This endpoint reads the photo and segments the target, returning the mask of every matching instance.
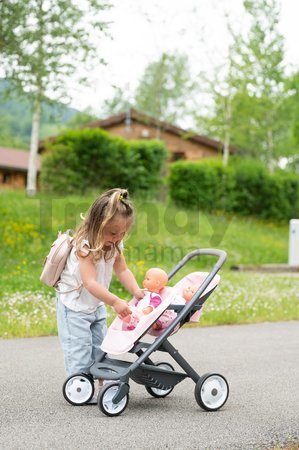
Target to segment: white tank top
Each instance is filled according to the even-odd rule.
[[[83,287],[64,294],[63,292],[72,290],[82,284],[79,267],[79,261],[76,255],[76,250],[74,247],[68,257],[66,265],[62,273],[58,286],[60,299],[65,306],[74,311],[78,311],[87,313],[91,313],[95,311],[97,307],[103,304],[101,300],[92,295],[87,289]],[[116,249],[113,257],[107,261],[102,258],[96,262],[96,280],[107,289],[109,288],[112,277],[114,263],[118,253]],[[83,240],[81,244],[81,248],[85,245],[89,246],[88,240]],[[121,250],[123,250],[123,242],[121,242],[119,246]]]

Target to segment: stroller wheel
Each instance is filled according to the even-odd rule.
[[[229,388],[228,384],[226,380],[223,376],[219,374],[214,373],[212,374],[206,374],[202,376],[196,384],[194,393],[196,401],[200,407],[207,411],[215,411],[222,407],[228,399],[229,393]]]
[[[167,389],[161,389],[150,386],[145,386],[146,391],[152,396],[156,398],[163,398],[170,394],[174,388],[174,386],[171,387]],[[167,370],[171,370],[173,371],[175,370],[173,366],[171,364],[164,362],[159,362],[155,364],[155,366],[163,368]]]
[[[118,403],[114,403],[113,400],[119,389],[120,385],[119,383],[109,383],[103,387],[99,394],[98,399],[98,406],[101,411],[106,415],[111,417],[112,416],[117,416],[121,414],[126,408],[128,404],[129,398],[128,392]]]
[[[75,405],[83,405],[89,402],[93,396],[94,392],[94,385],[93,380],[90,376],[83,374],[76,374],[69,377],[65,382],[63,386],[63,396],[70,404]]]

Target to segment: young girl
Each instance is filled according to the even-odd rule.
[[[91,364],[95,360],[106,331],[106,305],[111,305],[120,318],[126,317],[131,312],[126,302],[108,290],[112,276],[113,268],[116,275],[125,288],[134,296],[141,300],[144,294],[138,285],[132,272],[128,269],[123,253],[123,239],[133,222],[134,211],[126,190],[116,188],[103,193],[92,205],[82,223],[76,231],[74,238],[74,246],[68,258],[66,266],[62,273],[58,287],[57,310],[57,319],[59,336],[64,355],[65,367],[68,375],[87,371]]]

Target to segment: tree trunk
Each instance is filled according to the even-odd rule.
[[[223,157],[223,163],[225,166],[228,165],[229,156],[229,152],[231,128],[231,99],[229,94],[225,99],[224,102],[224,116],[225,127],[224,136]]]
[[[229,146],[230,138],[229,133],[227,130],[225,133],[224,143],[223,152],[223,165],[226,166],[228,165],[229,155]]]
[[[33,197],[31,196],[35,196],[37,189],[37,159],[39,136],[40,121],[41,109],[41,104],[39,100],[35,100],[34,105],[32,121],[32,127],[30,145],[30,150],[28,170],[27,179],[27,195]]]
[[[267,145],[268,149],[266,158],[266,162],[270,172],[273,172],[274,170],[273,151],[274,148],[273,137],[272,129],[269,128],[267,131]]]

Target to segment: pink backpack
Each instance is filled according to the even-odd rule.
[[[40,281],[47,285],[51,287],[56,287],[59,280],[62,272],[66,264],[67,259],[73,247],[72,242],[72,238],[70,235],[71,230],[68,230],[64,233],[59,232],[57,238],[52,245],[49,253],[45,259],[42,273],[40,277]]]

